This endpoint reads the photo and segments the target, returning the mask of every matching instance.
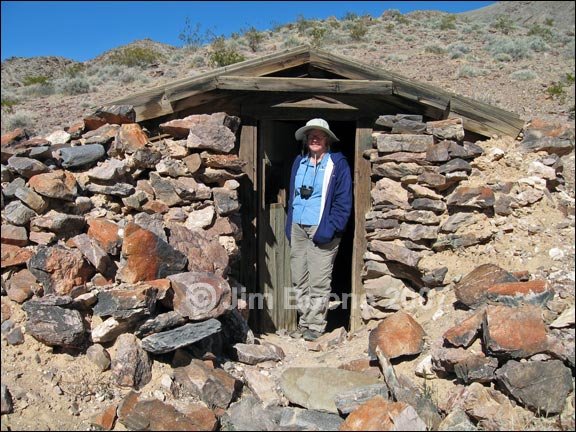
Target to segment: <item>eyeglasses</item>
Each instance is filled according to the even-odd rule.
[[[328,137],[324,135],[308,135],[307,138],[309,141],[316,140],[324,140]]]

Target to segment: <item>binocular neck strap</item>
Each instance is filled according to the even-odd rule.
[[[318,169],[318,164],[316,156],[315,157],[315,161],[314,174],[313,181],[311,185],[313,187],[314,187],[316,176]],[[304,186],[304,184],[306,176],[309,166],[309,161],[307,161],[306,166],[305,172],[302,179],[302,185],[300,186]]]

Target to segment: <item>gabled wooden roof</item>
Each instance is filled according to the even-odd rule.
[[[481,102],[447,92],[437,87],[415,81],[400,75],[344,58],[333,53],[304,46],[295,48],[219,68],[204,74],[179,80],[115,100],[109,104],[133,105],[139,122],[163,117],[172,118],[178,115],[225,110],[232,115],[240,114],[279,116],[280,112],[289,118],[307,119],[320,109],[340,110],[338,119],[350,119],[396,113],[417,113],[434,120],[457,117],[462,118],[466,130],[483,136],[502,135],[517,136],[524,126],[524,121],[515,114]]]

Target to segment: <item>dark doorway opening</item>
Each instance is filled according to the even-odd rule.
[[[271,293],[274,297],[273,307],[278,308],[289,307],[278,293],[291,283],[289,275],[289,245],[282,246],[282,238],[285,234],[283,228],[279,223],[278,206],[282,206],[283,212],[287,213],[289,173],[294,157],[302,151],[302,143],[297,142],[294,137],[295,131],[306,123],[303,121],[281,121],[277,120],[264,124],[260,123],[259,156],[268,160],[261,161],[263,169],[259,169],[260,183],[262,189],[260,199],[265,201],[259,204],[260,211],[258,232],[261,237],[258,242],[259,246],[259,291],[265,293]],[[343,236],[333,270],[331,304],[333,308],[328,312],[327,332],[339,327],[349,329],[351,312],[352,262],[352,248],[354,237],[354,214],[352,214],[346,231]],[[333,121],[325,117],[334,133],[341,141],[332,145],[332,151],[341,151],[346,157],[350,166],[352,178],[354,178],[354,164],[356,125],[353,121]],[[294,309],[294,316],[279,310],[265,309],[259,311],[260,316],[258,320],[260,331],[265,332],[275,331],[284,328],[289,330],[296,325]],[[272,211],[276,215],[271,219]],[[271,268],[275,265],[283,268]]]

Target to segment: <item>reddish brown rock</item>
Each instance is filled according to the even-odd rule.
[[[99,413],[93,416],[90,421],[90,424],[94,426],[100,430],[105,430],[109,431],[113,429],[116,421],[117,415],[116,416],[117,406],[115,405],[111,405]]]
[[[18,226],[13,225],[1,224],[1,241],[2,245],[8,244],[17,246],[22,247],[28,245],[28,237],[27,233],[26,228]]]
[[[426,425],[418,416],[412,407],[403,402],[394,402],[386,400],[381,396],[375,396],[350,414],[339,428],[340,431],[382,431],[405,430],[426,430]],[[404,427],[398,427],[401,423]]]
[[[97,240],[107,253],[113,255],[117,255],[120,249],[122,243],[122,239],[119,233],[120,227],[115,223],[103,218],[88,218],[87,222],[89,226],[87,233],[89,236]]]
[[[554,291],[549,283],[544,280],[530,280],[532,281],[498,283],[489,288],[486,292],[488,299],[511,306],[518,306],[524,304],[528,304],[543,305],[554,296]]]
[[[38,174],[30,178],[29,183],[32,188],[39,194],[46,197],[60,199],[68,201],[72,201],[75,199],[77,192],[77,187],[75,177],[71,172],[63,170],[53,171],[53,172]]]
[[[61,295],[69,294],[75,286],[86,284],[95,273],[94,269],[85,261],[80,251],[76,249],[71,249],[60,246],[54,247],[39,246],[37,252],[30,259],[28,263],[28,268],[36,277],[40,283],[44,286],[45,294],[54,293]]]
[[[3,147],[8,146],[12,146],[19,142],[28,138],[26,131],[22,128],[17,128],[12,131],[8,133],[1,136],[1,146]]]
[[[471,345],[480,331],[484,316],[484,310],[479,310],[469,317],[457,325],[451,328],[444,333],[443,338],[448,341],[451,345],[459,347],[467,347]]]
[[[0,267],[4,269],[10,267],[23,265],[34,255],[34,251],[17,246],[9,244],[2,244],[1,251],[1,262]]]
[[[544,351],[548,348],[548,343],[546,327],[542,317],[541,309],[535,306],[512,307],[500,306],[491,306],[487,308],[483,324],[483,335],[484,345],[489,353],[517,358],[525,358]]]
[[[22,269],[10,278],[7,283],[7,294],[10,299],[19,303],[23,303],[34,295],[42,293],[42,286],[37,281],[35,276],[27,269]]]
[[[455,289],[456,298],[465,305],[471,308],[476,308],[486,301],[488,289],[494,285],[499,283],[514,282],[518,281],[511,273],[494,264],[484,264],[479,266],[462,278],[460,282],[456,284]]]
[[[425,333],[422,327],[409,315],[403,311],[399,311],[383,320],[369,335],[369,347],[371,353],[376,353],[376,346],[380,347],[384,355],[389,359],[391,359],[406,355],[412,355],[420,353],[424,344],[424,339]]]
[[[163,278],[171,274],[178,273],[186,267],[187,261],[186,257],[152,232],[141,227],[133,222],[129,222],[125,228],[121,255],[125,258],[125,265],[118,270],[117,279],[124,282],[131,283],[151,280]]]
[[[131,123],[121,125],[113,145],[110,149],[110,155],[113,156],[124,154],[134,154],[138,149],[143,149],[148,141],[148,137],[144,132],[138,123]]]

